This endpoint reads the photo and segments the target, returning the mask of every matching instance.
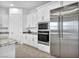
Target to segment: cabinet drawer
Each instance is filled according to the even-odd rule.
[[[42,52],[43,51],[47,53],[50,53],[50,46],[47,46],[42,44],[38,44],[38,50],[39,48]]]

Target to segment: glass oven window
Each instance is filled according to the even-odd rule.
[[[38,26],[39,29],[48,29],[48,23],[40,23]]]

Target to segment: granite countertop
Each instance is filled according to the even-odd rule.
[[[38,32],[23,32],[23,34],[38,34]]]
[[[25,34],[32,34],[37,35],[39,33],[37,32],[29,32],[26,31],[22,33]],[[0,32],[0,34],[9,34],[9,32]]]
[[[16,40],[7,39],[4,39],[0,40],[0,47],[7,46],[8,45],[15,44]]]
[[[0,32],[0,34],[9,34],[9,32]]]

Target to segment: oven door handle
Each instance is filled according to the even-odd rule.
[[[50,35],[47,33],[37,33],[39,34],[46,35]]]

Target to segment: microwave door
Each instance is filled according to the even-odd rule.
[[[48,29],[48,23],[39,23],[38,25],[38,29]]]

